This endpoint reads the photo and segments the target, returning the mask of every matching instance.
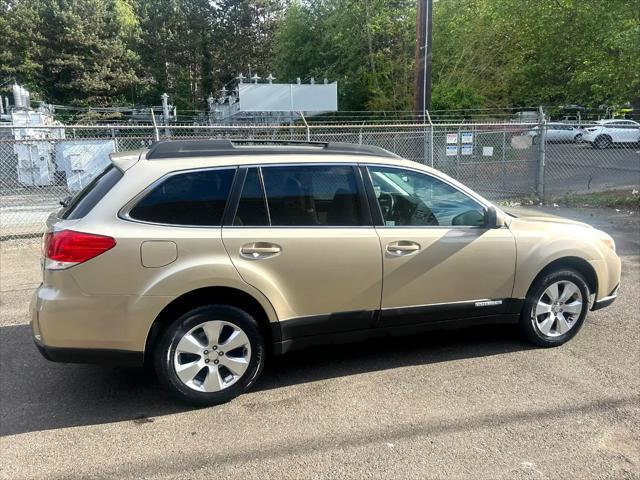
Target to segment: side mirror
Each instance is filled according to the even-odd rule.
[[[485,227],[493,229],[502,227],[498,222],[498,216],[496,208],[494,206],[490,206],[485,210],[485,214],[484,218],[485,222]]]

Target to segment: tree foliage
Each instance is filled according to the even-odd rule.
[[[434,99],[443,108],[459,107],[455,92],[459,92],[462,99],[475,98],[479,106],[533,106],[541,104],[580,104],[591,107],[627,102],[640,93],[640,2],[636,0],[614,0],[586,2],[582,0],[439,0],[434,7]]]
[[[278,75],[286,80],[293,80],[297,77],[326,77],[339,82],[340,108],[346,110],[406,110],[411,108],[415,43],[415,2],[411,0],[313,0],[292,3],[277,35],[274,55]]]
[[[160,93],[167,92],[181,109],[203,108],[207,97],[229,83],[239,72],[275,73],[280,81],[326,77],[339,83],[339,105],[342,110],[412,110],[415,48],[415,0],[0,0],[0,85],[15,79],[51,102],[81,105],[158,104]],[[640,101],[640,0],[439,0],[433,3],[433,109],[520,106],[576,103],[591,107]]]
[[[202,108],[206,97],[233,79],[238,73],[253,70],[262,72],[271,68],[271,52],[277,24],[287,4],[285,0],[0,0],[0,78],[3,82],[12,78],[27,85],[31,91],[52,102],[81,105],[158,103],[161,93],[168,92],[181,109]]]

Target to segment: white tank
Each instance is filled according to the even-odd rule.
[[[12,87],[12,91],[14,100],[14,107],[17,108],[23,108],[23,99],[22,95],[21,88],[17,83],[14,83]]]
[[[30,92],[26,89],[24,87],[20,87],[22,88],[23,98],[23,107],[29,110],[31,109],[30,104]]]

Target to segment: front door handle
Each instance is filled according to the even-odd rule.
[[[396,256],[401,256],[410,255],[418,252],[421,248],[419,244],[415,242],[406,240],[401,240],[387,244],[386,251],[390,254]]]
[[[268,258],[278,254],[283,250],[279,245],[263,242],[255,242],[241,246],[240,253],[242,257],[253,259]]]

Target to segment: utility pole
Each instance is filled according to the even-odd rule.
[[[432,4],[433,0],[417,0],[417,11],[416,34],[417,40],[416,45],[415,98],[414,108],[416,115],[421,116],[423,121],[426,121],[426,110],[430,110],[431,104],[432,36]]]

